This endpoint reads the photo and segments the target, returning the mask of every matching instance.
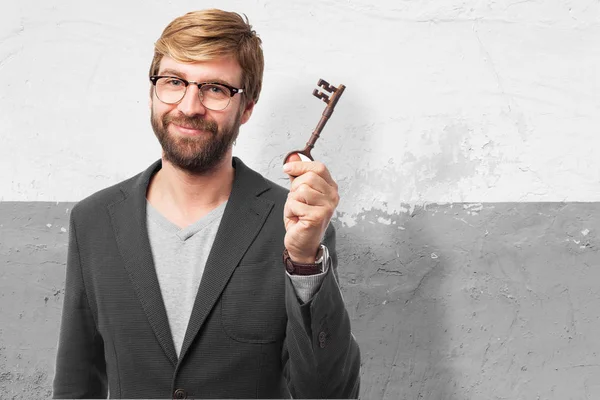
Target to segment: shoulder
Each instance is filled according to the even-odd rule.
[[[289,190],[281,185],[266,177],[261,173],[244,164],[240,158],[234,157],[233,162],[240,179],[239,185],[244,188],[243,191],[248,194],[255,195],[263,199],[273,201],[277,204],[281,203],[281,204],[285,203]]]
[[[269,179],[265,177],[263,177],[265,181],[269,188],[269,190],[264,193],[265,197],[275,201],[276,203],[285,202],[287,198],[288,192],[289,194],[289,189],[284,187]]]
[[[148,174],[146,170],[113,185],[100,190],[84,198],[75,204],[71,212],[71,216],[74,220],[89,219],[86,217],[96,218],[106,212],[111,205],[119,202],[125,199],[126,195],[133,190],[136,185],[138,185],[144,174]]]

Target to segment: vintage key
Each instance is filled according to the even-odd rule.
[[[314,146],[329,118],[332,114],[336,105],[344,90],[345,86],[341,83],[337,88],[320,78],[317,84],[322,90],[314,89],[313,94],[316,97],[324,101],[327,105],[322,114],[322,116],[305,147],[303,150],[298,150],[288,153],[284,159],[284,165],[288,160],[292,154],[298,154],[302,161],[315,161],[311,154],[311,150]],[[331,93],[331,95],[326,94],[325,92]]]

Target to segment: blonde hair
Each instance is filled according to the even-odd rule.
[[[189,62],[206,61],[225,56],[233,56],[238,62],[242,69],[242,85],[248,101],[257,102],[261,91],[264,66],[264,58],[260,39],[249,23],[248,18],[244,19],[240,14],[215,9],[190,12],[172,21],[164,30],[161,36],[155,44],[154,55],[150,69],[150,75],[158,75],[160,62],[165,55],[170,57],[179,62]]]

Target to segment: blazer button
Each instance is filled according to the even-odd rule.
[[[173,398],[176,399],[185,399],[187,398],[187,394],[185,390],[181,389],[178,389],[174,391]]]
[[[319,344],[320,348],[324,348],[326,345],[326,333],[322,331],[321,331],[318,336]]]

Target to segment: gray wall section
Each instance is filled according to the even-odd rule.
[[[344,296],[362,352],[362,399],[585,399],[600,398],[600,320],[600,296],[598,258],[599,203],[485,203],[481,204],[428,205],[405,214],[389,215],[374,211],[364,212],[353,227],[345,227],[337,220],[341,281]],[[69,210],[73,203],[6,203],[0,204],[0,398],[37,398],[50,396],[63,293]]]

